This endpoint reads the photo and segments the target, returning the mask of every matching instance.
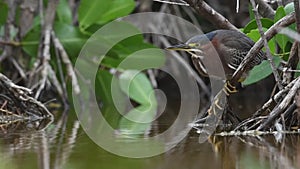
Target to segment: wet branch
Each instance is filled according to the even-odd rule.
[[[300,78],[298,77],[295,83],[283,100],[276,106],[270,114],[266,121],[260,125],[257,129],[258,130],[264,129],[267,126],[274,122],[274,119],[278,118],[286,109],[290,104],[292,100],[293,100],[295,96],[297,91],[299,90],[300,86]]]

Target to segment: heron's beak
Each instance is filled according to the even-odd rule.
[[[172,50],[183,51],[187,52],[193,56],[194,55],[201,58],[202,59],[203,59],[203,55],[202,57],[203,52],[202,50],[197,48],[193,48],[191,44],[180,44],[178,45],[172,46],[165,48],[168,50]]]
[[[185,51],[190,51],[191,49],[189,45],[185,44],[178,44],[180,45],[176,45],[165,48],[168,50],[172,50]]]

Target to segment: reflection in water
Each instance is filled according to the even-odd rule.
[[[28,127],[29,124],[20,128],[20,124],[18,127],[23,130],[7,130],[6,134],[1,135],[1,157],[0,162],[5,161],[5,168],[5,169],[16,168],[40,168],[44,169],[57,168],[63,168],[68,160],[73,148],[76,141],[77,135],[78,130],[80,127],[79,121],[73,120],[68,122],[68,112],[64,112],[58,120],[54,124],[44,123],[39,123],[39,125]],[[46,124],[48,128],[41,128],[41,124]],[[0,165],[0,169],[4,168]],[[67,124],[72,126],[67,127]]]
[[[79,123],[73,115],[73,112],[68,113],[63,113],[55,123],[51,125],[45,130],[29,133],[18,133],[2,136],[0,148],[1,149],[0,168],[10,169],[11,168],[28,168],[32,169],[36,168],[45,169],[51,168],[63,169],[67,168],[80,169],[85,168],[94,169],[127,169],[186,169],[184,168],[195,169],[204,168],[208,169],[221,168],[225,169],[240,168],[255,168],[259,169],[280,168],[286,169],[295,168],[300,168],[300,135],[285,135],[281,142],[276,142],[275,136],[253,137],[211,137],[208,142],[200,144],[198,141],[198,135],[193,131],[179,144],[173,149],[161,155],[149,158],[139,159],[132,159],[117,156],[105,151],[93,143],[84,133],[79,127]],[[158,124],[157,128],[167,126],[162,124]],[[128,138],[123,140],[128,142]]]
[[[299,150],[300,143],[299,141],[300,137],[295,135],[285,135],[285,141],[281,143],[277,142],[274,136],[270,135],[271,136],[259,137],[260,136],[254,137],[212,137],[210,140],[215,153],[219,156],[222,164],[222,168],[226,169],[235,168],[249,168],[251,165],[251,168],[300,168],[299,159]]]

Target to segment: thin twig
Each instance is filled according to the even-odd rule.
[[[25,79],[26,79],[26,74],[17,61],[12,57],[9,58],[12,63],[16,69],[19,73],[22,78]]]
[[[20,42],[12,41],[1,41],[0,39],[0,45],[4,45],[13,46],[19,46],[22,44]]]
[[[59,95],[64,99],[64,96],[63,98],[64,94],[63,89],[56,76],[56,74],[54,70],[50,67],[48,69],[49,79],[50,79],[52,83],[55,87]]]
[[[238,28],[237,28],[232,24],[223,16],[212,8],[205,2],[201,0],[202,1],[196,1],[199,3],[197,3],[193,0],[185,0],[189,5],[195,9],[198,14],[206,19],[210,22],[215,25],[219,28],[224,29],[228,29],[240,31]]]
[[[283,88],[281,80],[277,70],[271,54],[270,49],[268,45],[268,42],[266,38],[265,34],[263,30],[262,25],[259,14],[258,13],[258,7],[255,2],[254,0],[250,0],[253,8],[253,10],[255,17],[256,21],[259,31],[259,32],[264,43],[264,47],[266,48],[266,55],[270,63],[274,77],[279,89],[281,90]]]
[[[42,68],[40,73],[41,77],[41,80],[39,81],[40,85],[36,93],[35,98],[38,98],[42,90],[45,88],[47,80],[48,72],[49,71],[51,67],[49,63],[51,55],[50,56],[50,51],[51,35],[53,24],[55,17],[55,12],[57,7],[58,3],[59,0],[48,1],[48,5],[46,10],[46,14],[44,20],[42,42],[39,47],[39,53],[40,59],[35,63],[34,64],[34,69],[33,74],[38,74],[37,69]],[[40,5],[40,9],[43,8]],[[31,75],[32,78],[35,75]]]
[[[63,46],[57,37],[56,37],[54,32],[52,32],[52,39],[53,37],[55,47],[59,50],[61,58],[63,62],[66,66],[68,76],[70,77],[72,81],[72,85],[74,93],[75,94],[79,94],[80,92],[80,88],[79,86],[77,77],[73,68],[73,66],[70,60],[68,55]]]
[[[269,4],[264,0],[255,0],[256,4],[260,5],[258,7],[258,11],[261,16],[268,18],[273,19],[275,15],[275,12]]]
[[[190,5],[184,2],[185,1],[178,2],[174,2],[163,0],[152,0],[154,1],[163,3],[168,4],[175,5],[188,6]]]

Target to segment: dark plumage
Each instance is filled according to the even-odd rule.
[[[200,74],[205,75],[209,74],[227,79],[230,79],[235,71],[249,51],[254,44],[252,40],[244,34],[240,32],[232,30],[216,30],[202,35],[198,35],[191,38],[186,43],[170,47],[167,49],[176,50],[181,50],[189,52],[192,56],[193,63]],[[261,51],[252,61],[248,66],[247,64],[246,70],[240,81],[244,80],[248,72],[256,65],[260,63],[265,58],[265,54]],[[225,74],[225,78],[223,73],[220,71],[219,67],[223,67]]]

